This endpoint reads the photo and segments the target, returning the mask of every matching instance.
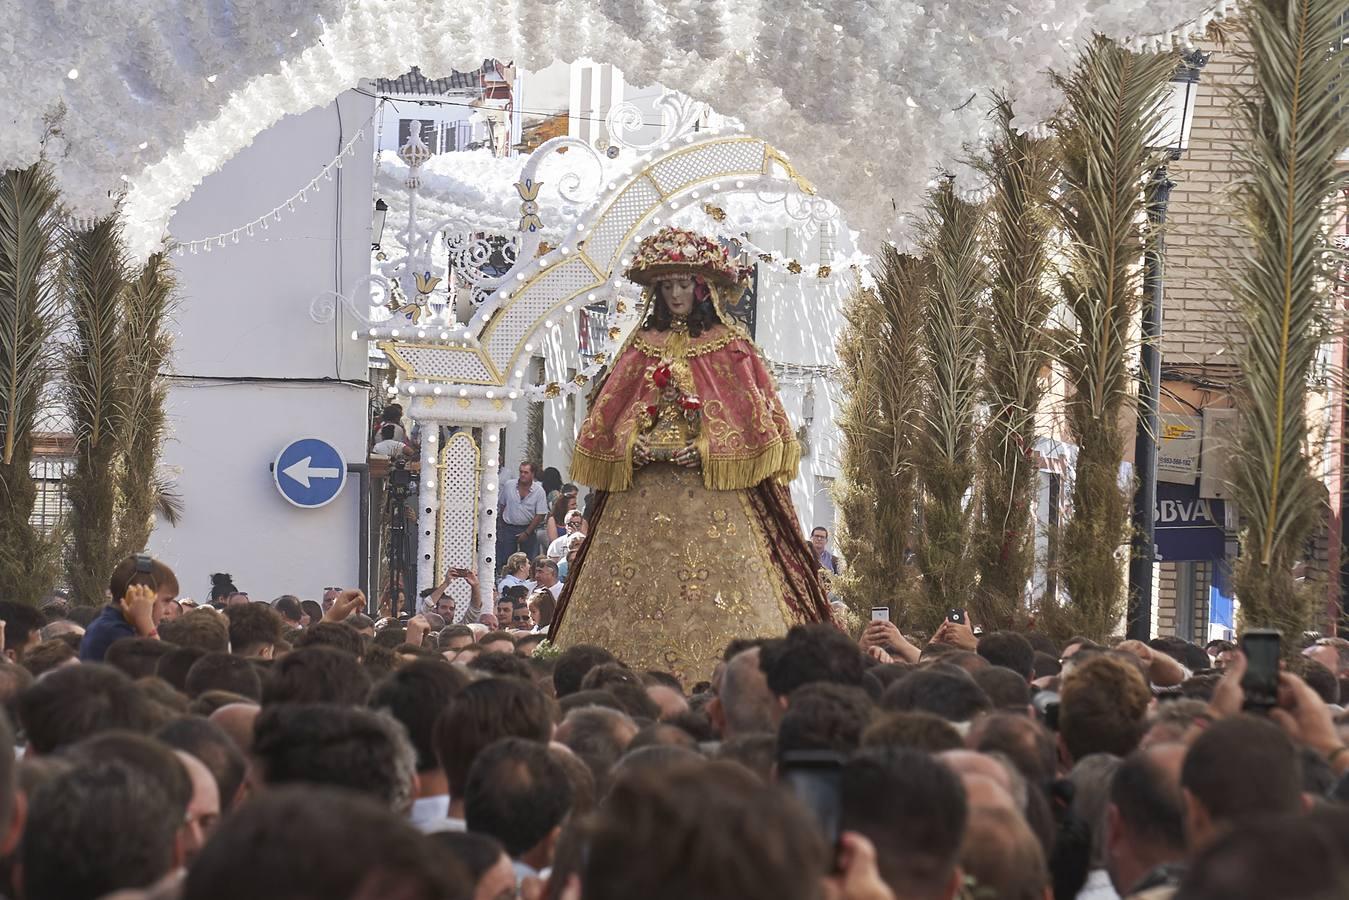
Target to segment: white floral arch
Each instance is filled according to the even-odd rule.
[[[825,0],[319,0],[237,0],[231,3],[170,0],[107,0],[98,4],[18,0],[7,9],[0,64],[12,125],[0,132],[0,166],[21,168],[44,155],[53,162],[67,202],[81,216],[109,212],[124,186],[128,243],[139,257],[160,246],[171,211],[205,178],[281,117],[321,106],[365,77],[395,77],[416,63],[432,74],[477,67],[486,56],[512,60],[526,69],[589,55],[614,62],[637,84],[659,82],[718,107],[799,160],[856,226],[884,238],[938,167],[954,167],[965,146],[978,140],[985,123],[978,97],[995,88],[1009,91],[1025,124],[1043,121],[1057,102],[1045,72],[1068,67],[1078,46],[1093,32],[1158,44],[1187,39],[1230,5],[1230,0],[1062,0],[836,3]]]

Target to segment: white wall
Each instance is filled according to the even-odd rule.
[[[302,510],[288,504],[275,489],[269,467],[282,447],[292,439],[315,435],[335,444],[350,464],[365,461],[367,388],[340,382],[366,379],[366,344],[348,339],[355,325],[344,308],[335,321],[320,325],[311,318],[311,301],[326,292],[346,290],[369,270],[373,123],[342,169],[340,192],[336,179],[256,236],[207,253],[178,257],[180,291],[172,382],[168,406],[170,432],[163,461],[185,503],[184,518],[175,529],[160,522],[151,541],[152,551],[176,568],[187,596],[205,596],[211,571],[230,571],[239,587],[262,599],[288,592],[315,598],[326,585],[356,585],[359,561],[359,479],[351,474],[341,497],[320,510]],[[309,181],[370,118],[375,107],[372,99],[349,91],[328,107],[285,118],[198,187],[169,223],[176,240],[194,239],[231,229],[281,202]],[[266,380],[243,383],[237,376]]]

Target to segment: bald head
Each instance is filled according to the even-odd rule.
[[[226,733],[245,756],[250,753],[253,745],[254,723],[260,711],[259,705],[244,703],[234,703],[223,706],[210,715],[209,720]]]
[[[746,734],[771,732],[775,731],[782,714],[781,706],[768,686],[765,674],[760,667],[760,648],[754,647],[739,653],[728,662],[723,676],[719,698],[724,721],[722,738],[729,739]]]
[[[1003,808],[975,807],[971,811],[961,851],[961,865],[966,875],[972,876],[987,895],[1010,900],[1040,900],[1045,897],[1049,882],[1047,866],[1040,844],[1021,815]]]

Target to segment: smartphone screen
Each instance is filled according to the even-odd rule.
[[[778,778],[808,809],[831,847],[837,846],[841,828],[841,781],[843,762],[842,755],[827,751],[798,751],[785,754],[779,765]]]
[[[871,621],[890,621],[890,611],[888,607],[872,607],[871,612]]]
[[[1242,682],[1246,708],[1267,709],[1277,705],[1279,680],[1279,662],[1281,654],[1281,635],[1277,630],[1261,629],[1250,629],[1241,636],[1241,648],[1247,659],[1247,670]]]

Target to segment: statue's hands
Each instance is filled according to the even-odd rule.
[[[638,437],[634,443],[633,450],[633,462],[634,468],[640,468],[652,462],[648,443],[644,437]]]
[[[701,459],[699,451],[694,445],[690,444],[679,450],[674,454],[673,461],[678,465],[689,468],[697,468],[700,464]]]

